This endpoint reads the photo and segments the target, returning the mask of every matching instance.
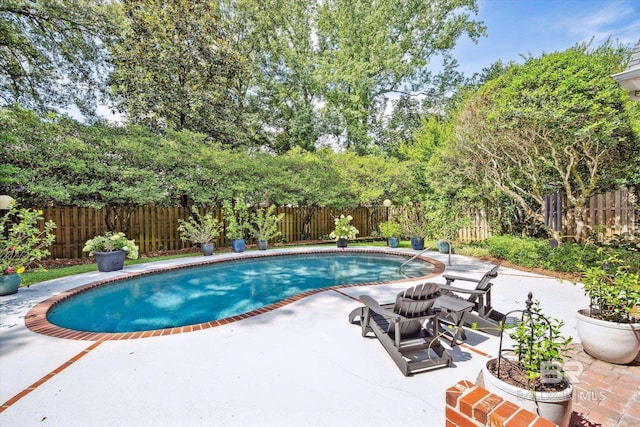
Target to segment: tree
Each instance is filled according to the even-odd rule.
[[[455,150],[464,172],[468,177],[495,187],[517,203],[525,215],[541,220],[544,194],[553,192],[549,185],[559,185],[575,215],[568,229],[574,229],[579,240],[586,238],[583,214],[585,205],[591,195],[610,188],[616,184],[616,180],[629,175],[629,169],[635,166],[619,159],[636,159],[640,148],[637,135],[633,132],[628,107],[628,96],[609,76],[623,67],[627,51],[608,42],[595,49],[580,44],[566,51],[530,58],[521,66],[513,66],[499,77],[489,81],[465,104],[456,124]]]
[[[477,13],[476,0],[461,0],[441,2],[427,2],[419,0],[387,0],[383,1],[361,0],[326,0],[318,4],[317,33],[319,54],[322,59],[319,71],[327,107],[335,112],[342,120],[346,145],[361,153],[367,152],[370,145],[373,120],[383,97],[393,93],[419,95],[432,81],[432,76],[428,68],[430,61],[439,55],[447,59],[459,36],[466,34],[474,40],[484,34],[484,27],[479,23],[470,19],[470,13]]]
[[[244,141],[243,135],[236,134],[233,105],[230,88],[243,66],[242,60],[231,50],[219,19],[217,2],[209,0],[144,0],[140,1],[124,0],[126,19],[123,32],[118,41],[112,44],[113,60],[115,68],[111,83],[114,94],[120,97],[120,103],[133,122],[157,129],[171,128],[177,130],[185,129],[206,134],[226,144],[237,145]]]
[[[103,88],[108,73],[107,52],[103,46],[113,35],[117,14],[118,4],[110,1],[90,0],[4,0],[0,5],[0,99],[3,105],[17,103],[26,108],[31,108],[42,112],[57,107],[67,108],[74,103],[88,116],[94,113],[96,97]]]

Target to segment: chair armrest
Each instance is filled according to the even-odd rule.
[[[461,288],[456,287],[447,285],[440,285],[440,290],[450,291],[468,294],[471,295],[482,295],[488,293],[490,289],[484,290],[469,289]]]
[[[365,295],[361,295],[359,298],[360,300],[366,307],[388,319],[392,319],[400,321],[403,320],[410,320],[403,316],[381,306],[379,303],[369,296]]]
[[[477,279],[463,276],[457,276],[453,275],[443,274],[442,277],[444,277],[447,281],[447,283],[452,282],[456,280],[466,281],[475,283],[479,283],[481,279]]]

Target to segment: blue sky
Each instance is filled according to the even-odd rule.
[[[505,62],[512,60],[522,64],[521,55],[537,57],[544,53],[565,50],[580,42],[588,42],[593,36],[595,45],[599,45],[609,36],[630,47],[640,40],[640,0],[478,0],[479,12],[477,19],[483,21],[487,28],[487,37],[481,38],[476,46],[467,38],[460,39],[454,52],[462,70],[468,78],[475,72],[479,72],[499,59]]]

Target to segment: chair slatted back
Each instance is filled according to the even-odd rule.
[[[408,289],[398,294],[393,310],[396,313],[408,318],[424,316],[432,309],[440,289],[438,283],[425,283]],[[414,320],[416,321],[402,322],[400,326],[400,336],[411,335],[421,330],[422,324],[420,320]],[[389,328],[389,333],[394,333],[394,326],[391,322]]]

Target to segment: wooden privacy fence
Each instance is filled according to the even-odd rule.
[[[71,206],[53,206],[42,209],[45,220],[53,220],[58,227],[54,230],[57,238],[51,248],[51,257],[56,258],[77,258],[88,257],[87,253],[82,252],[84,244],[87,240],[108,231],[105,219],[109,214],[115,231],[127,230],[126,234],[130,239],[134,239],[142,254],[162,250],[176,250],[190,247],[191,243],[181,241],[178,230],[178,219],[187,219],[191,214],[190,208],[181,206],[159,207],[149,205],[132,208],[126,210],[120,209],[115,210],[106,208],[99,209]],[[278,225],[282,235],[281,240],[289,242],[326,239],[334,227],[334,219],[342,213],[353,215],[353,225],[360,231],[359,237],[370,236],[380,222],[386,220],[386,211],[384,207],[361,207],[343,211],[326,208],[279,207],[275,213],[285,213],[284,220]],[[224,232],[215,242],[217,246],[230,246],[230,241],[225,237]],[[223,218],[220,209],[213,209],[214,214],[221,222]]]
[[[622,188],[616,191],[609,192],[591,197],[590,201],[586,210],[586,224],[590,227],[593,232],[597,233],[600,240],[610,240],[615,234],[620,235],[626,234],[631,236],[640,237],[640,205],[636,195],[631,192],[626,188]]]
[[[175,250],[191,247],[190,242],[181,242],[177,228],[179,219],[187,219],[191,214],[190,208],[181,206],[167,207],[157,207],[149,205],[128,209],[98,209],[70,206],[56,206],[43,208],[44,220],[53,220],[57,226],[55,230],[56,239],[51,248],[52,258],[80,258],[89,256],[81,251],[85,241],[107,231],[105,218],[109,215],[116,231],[127,229],[127,236],[134,239],[139,246],[141,254],[162,250]],[[275,213],[285,213],[285,218],[279,225],[283,241],[290,242],[327,239],[334,226],[334,219],[342,213],[353,215],[353,224],[360,232],[357,237],[367,237],[377,230],[378,224],[393,216],[393,210],[381,206],[371,207],[360,207],[343,211],[326,208],[292,207],[279,207]],[[606,193],[592,197],[587,209],[587,225],[597,232],[601,240],[608,240],[615,234],[627,234],[640,237],[640,206],[634,194],[623,188],[617,191]],[[492,235],[488,215],[488,208],[469,213],[471,224],[457,233],[460,241],[476,241],[486,239]],[[223,234],[216,242],[216,246],[229,246],[230,242]],[[214,214],[222,221],[222,214],[219,209],[214,209]]]

